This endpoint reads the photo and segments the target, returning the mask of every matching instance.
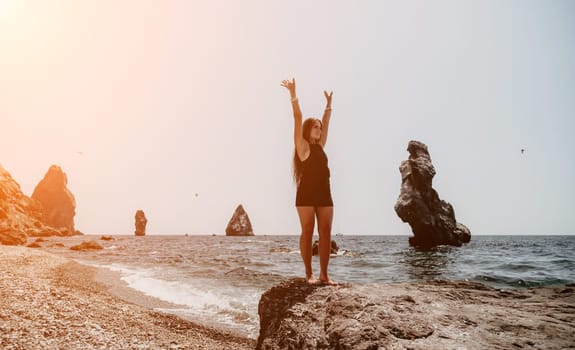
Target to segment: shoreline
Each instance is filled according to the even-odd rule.
[[[117,272],[80,263],[45,251],[21,247],[0,245],[0,273],[3,277],[0,281],[0,349],[35,349],[83,348],[132,349],[140,348],[157,349],[220,349],[224,348],[251,349],[255,348],[255,340],[243,337],[233,333],[196,323],[157,309],[173,309],[179,306],[146,295],[127,286]]]
[[[105,267],[94,266],[81,263],[74,261],[70,261],[70,267],[62,266],[61,269],[69,269],[68,273],[75,273],[77,263],[82,268],[93,269],[93,281],[105,287],[107,292],[120,299],[124,302],[130,303],[163,314],[174,316],[186,321],[208,329],[238,338],[251,340],[255,341],[257,339],[248,337],[225,326],[216,322],[207,319],[197,320],[192,317],[186,317],[171,310],[186,309],[190,306],[169,302],[153,296],[150,296],[139,290],[129,286],[127,282],[122,279],[122,273],[117,271],[113,271]]]

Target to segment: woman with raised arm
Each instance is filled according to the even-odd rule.
[[[333,91],[328,94],[325,90],[326,105],[322,119],[309,118],[302,122],[302,113],[298,102],[295,79],[282,81],[281,85],[289,90],[294,118],[294,141],[295,147],[293,163],[294,179],[297,185],[296,206],[301,225],[300,252],[305,267],[306,279],[311,285],[319,283],[331,285],[337,285],[328,275],[328,267],[331,249],[331,232],[333,216],[333,203],[330,188],[330,172],[328,166],[328,159],[323,149],[327,140]],[[314,278],[312,267],[312,241],[316,216],[318,225],[320,268],[319,281]]]

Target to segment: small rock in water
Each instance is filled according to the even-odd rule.
[[[72,250],[81,251],[98,250],[103,249],[103,247],[95,241],[91,240],[89,241],[85,241],[78,245],[76,245],[69,248]]]
[[[136,214],[135,215],[135,235],[138,236],[145,236],[146,232],[147,219],[143,210],[137,210]]]
[[[226,228],[226,236],[254,236],[253,229],[249,218],[246,212],[241,204],[236,208],[236,209]]]
[[[331,240],[331,243],[330,254],[338,254],[339,248],[336,241],[335,240]],[[319,254],[319,240],[315,240],[312,247],[312,255],[314,255],[314,256]]]

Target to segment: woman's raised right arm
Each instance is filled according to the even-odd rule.
[[[294,143],[297,151],[300,157],[304,155],[306,146],[307,143],[303,137],[302,126],[302,114],[297,97],[296,92],[295,77],[291,80],[283,80],[281,85],[289,90],[290,94],[292,107],[293,111],[294,121]]]

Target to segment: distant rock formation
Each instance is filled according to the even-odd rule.
[[[410,245],[423,248],[429,248],[439,245],[448,245],[459,246],[470,241],[471,234],[469,229],[462,224],[456,222],[454,210],[450,203],[440,199],[437,193],[432,187],[432,179],[436,173],[426,145],[418,141],[410,141],[408,145],[409,159],[402,162],[400,168],[402,182],[400,194],[395,205],[395,211],[402,220],[410,224],[414,236],[409,238]]]
[[[62,232],[44,224],[42,221],[43,213],[43,208],[40,202],[27,196],[22,193],[20,186],[4,168],[0,164],[0,244],[7,245],[21,245],[25,244],[28,236],[46,236],[63,235]]]
[[[335,240],[331,240],[331,249],[330,254],[337,254],[339,250],[339,248],[336,241]],[[315,240],[312,247],[312,255],[318,255],[319,253],[319,240]]]
[[[42,204],[44,212],[43,221],[46,225],[60,229],[65,229],[68,235],[75,235],[76,231],[74,227],[74,221],[76,202],[74,197],[67,187],[67,176],[58,165],[52,165],[34,190],[32,198],[37,200]]]
[[[227,226],[226,231],[226,236],[254,236],[253,229],[249,218],[242,205],[240,204],[236,209]]]
[[[309,349],[488,349],[540,348],[553,349],[570,348],[575,342],[575,324],[571,316],[575,295],[575,288],[567,287],[513,290],[495,289],[475,282],[445,281],[431,281],[418,283],[341,285],[337,287],[308,285],[303,278],[293,278],[276,285],[261,295],[258,308],[260,329],[256,350]]]
[[[147,219],[143,210],[137,210],[136,214],[135,215],[135,235],[138,236],[145,236],[146,232]]]

